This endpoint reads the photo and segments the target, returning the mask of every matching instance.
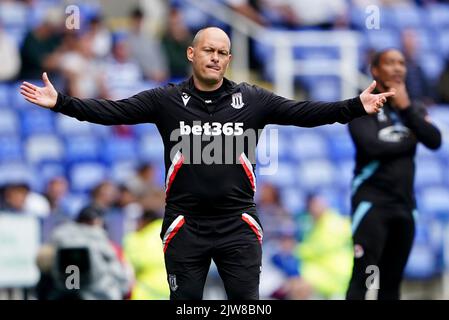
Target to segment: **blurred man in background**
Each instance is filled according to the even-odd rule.
[[[352,277],[347,294],[347,299],[364,299],[367,289],[366,281],[369,274],[366,269],[370,266],[378,266],[380,279],[378,295],[378,299],[399,299],[402,276],[414,239],[416,205],[413,188],[415,168],[414,159],[418,142],[430,149],[435,150],[441,146],[441,133],[431,122],[424,108],[409,99],[405,79],[407,70],[404,56],[399,50],[387,49],[374,55],[371,65],[371,74],[377,82],[376,92],[384,92],[395,89],[397,94],[389,100],[380,114],[367,116],[354,120],[349,125],[350,133],[356,148],[356,165],[352,188],[352,225],[354,249],[354,265]]]
[[[76,220],[65,223],[56,228],[51,237],[50,244],[54,249],[54,255],[49,255],[47,246],[42,255],[49,258],[53,257],[52,270],[53,291],[49,292],[47,298],[52,299],[76,298],[90,300],[121,300],[129,290],[130,282],[128,275],[118,256],[103,227],[104,223],[103,219],[104,213],[102,209],[96,206],[89,205],[81,210]],[[65,268],[71,264],[79,267],[82,278],[86,280],[78,290],[70,290],[66,286],[68,275]],[[39,265],[49,265],[41,260]],[[80,252],[85,252],[84,257]]]

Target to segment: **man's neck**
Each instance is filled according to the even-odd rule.
[[[217,83],[213,84],[209,84],[202,82],[197,78],[194,76],[193,75],[193,80],[195,88],[201,91],[214,91],[218,89],[222,86],[223,82],[223,79]]]

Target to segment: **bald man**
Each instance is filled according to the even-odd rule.
[[[223,77],[231,60],[231,43],[226,33],[220,29],[211,27],[199,30],[187,52],[187,59],[192,63],[193,75],[186,81],[144,91],[127,99],[117,101],[74,98],[56,91],[44,72],[43,76],[44,88],[24,81],[20,93],[30,102],[77,119],[105,125],[155,123],[162,137],[165,149],[166,197],[165,215],[161,233],[164,248],[167,277],[171,291],[170,299],[202,299],[204,285],[212,258],[222,279],[229,299],[258,299],[262,249],[263,229],[257,216],[254,198],[256,183],[254,154],[258,136],[240,149],[231,142],[261,131],[268,124],[289,125],[312,127],[336,122],[347,123],[357,117],[378,112],[392,92],[373,94],[375,82],[359,96],[351,99],[332,103],[290,100],[276,95],[259,87],[245,83],[238,84]]]

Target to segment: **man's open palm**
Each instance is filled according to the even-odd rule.
[[[395,91],[391,91],[377,94],[372,93],[376,87],[376,81],[373,81],[369,87],[367,88],[360,94],[360,98],[364,108],[367,113],[370,114],[378,113],[383,106],[383,105],[387,100],[388,97],[395,95]]]
[[[20,92],[24,97],[27,101],[43,107],[48,108],[52,108],[56,105],[57,99],[57,92],[49,80],[46,72],[44,72],[42,76],[43,81],[45,86],[43,87],[39,87],[28,82],[23,82],[21,86],[21,90]]]

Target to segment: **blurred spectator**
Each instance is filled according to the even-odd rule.
[[[94,57],[99,58],[103,58],[107,56],[111,50],[112,44],[112,36],[108,28],[103,24],[103,18],[98,14],[90,18],[88,30],[84,36],[87,42],[91,43],[91,50]]]
[[[137,201],[137,197],[130,191],[126,185],[119,185],[119,192],[118,199],[116,204],[116,208],[120,210],[123,216],[124,220],[124,235],[137,229],[138,220],[142,214],[143,210],[142,205]]]
[[[38,193],[31,190],[27,193],[27,195],[25,201],[24,210],[27,214],[42,218],[49,216],[51,210],[50,205],[47,199],[42,195]]]
[[[58,213],[65,214],[61,206],[62,201],[68,192],[69,186],[68,182],[66,178],[62,176],[56,176],[49,181],[46,188],[45,195],[49,202],[52,213]]]
[[[115,99],[114,94],[115,88],[125,86],[129,87],[138,86],[143,79],[143,74],[137,62],[133,60],[130,53],[129,40],[124,34],[115,34],[112,52],[112,56],[106,62],[104,68],[104,76],[107,81],[106,84],[106,90],[110,99]]]
[[[124,241],[124,248],[126,256],[128,260],[134,268],[135,280],[131,296],[131,300],[165,300],[169,298],[169,290],[168,286],[164,260],[163,247],[160,237],[160,233],[162,226],[162,220],[156,211],[146,210],[140,219],[137,231],[127,235]]]
[[[69,293],[75,291],[77,298],[89,300],[93,299],[112,300],[122,299],[129,288],[129,280],[123,267],[118,257],[103,228],[103,219],[104,213],[101,208],[94,206],[87,206],[81,210],[75,222],[68,222],[55,229],[51,239],[51,244],[55,249],[55,259],[52,263],[52,273],[54,285],[54,290],[49,294],[48,299],[62,299],[67,298]],[[88,280],[81,285],[80,290],[67,290],[65,282],[67,275],[65,271],[66,264],[73,264],[78,266],[83,278]],[[89,261],[84,261],[77,263],[73,263],[72,259],[77,259],[81,257],[81,249],[87,250],[88,254],[85,258]]]
[[[223,0],[228,6],[238,13],[257,23],[261,25],[266,25],[267,23],[266,19],[260,14],[254,5],[250,0]]]
[[[111,182],[107,181],[103,181],[94,188],[91,192],[92,204],[102,209],[106,214],[112,207],[115,203],[117,199],[118,194],[117,187]]]
[[[6,33],[0,26],[0,61],[2,62],[2,66],[0,69],[0,82],[12,80],[16,78],[20,69],[20,64],[21,64],[19,51],[16,44]]]
[[[144,29],[149,32],[152,36],[159,37],[165,32],[170,3],[173,1],[161,0],[139,0],[139,6],[144,13]]]
[[[92,39],[84,36],[82,37],[74,33],[66,33],[63,43],[64,51],[61,55],[59,66],[66,80],[67,90],[68,94],[81,98],[99,98],[105,95],[104,75],[101,65],[95,58],[95,56],[92,50]]]
[[[3,191],[3,196],[1,206],[2,211],[7,211],[19,213],[23,213],[25,209],[25,204],[27,196],[30,190],[28,185],[25,183],[12,183],[4,186]]]
[[[151,163],[144,163],[138,167],[135,175],[129,179],[126,183],[126,187],[130,190],[133,195],[137,197],[141,197],[145,195],[148,191],[152,189],[157,188],[155,181],[155,173],[154,168]]]
[[[22,62],[20,74],[20,79],[40,79],[44,70],[49,71],[55,71],[59,63],[59,53],[57,50],[61,42],[61,38],[58,32],[59,32],[62,21],[59,11],[49,11],[41,24],[40,24],[26,35],[21,50],[21,60]]]
[[[328,207],[324,199],[316,195],[310,195],[307,200],[307,210],[313,219],[313,224],[311,229],[304,237],[303,241],[297,246],[296,251],[298,257],[301,263],[300,273],[302,278],[313,288],[313,296],[328,299],[336,298],[340,299],[344,298],[351,275],[353,254],[351,235],[351,225],[349,219],[342,216],[332,209]]]
[[[168,58],[170,77],[173,78],[185,78],[190,72],[190,64],[186,56],[187,47],[190,46],[192,40],[192,36],[183,21],[181,12],[176,9],[171,9],[167,23],[168,28],[162,39],[162,43],[165,50],[165,53]]]
[[[337,26],[343,26],[347,25],[347,15],[348,5],[345,0],[316,0],[312,1],[308,0],[280,0],[274,1],[266,0],[262,0],[263,11],[269,20],[277,24],[295,28],[298,27],[316,27],[322,29],[330,29]]]
[[[129,40],[131,56],[137,61],[144,74],[147,79],[159,82],[165,81],[168,77],[168,69],[167,62],[162,49],[159,39],[152,37],[143,30],[143,13],[138,7],[131,12],[130,18],[131,26],[131,31],[129,36]]]
[[[285,278],[280,287],[271,294],[271,297],[277,299],[292,299],[299,300],[308,298],[312,293],[312,289],[310,285],[300,277],[300,260],[294,255],[294,250],[297,244],[295,237],[295,232],[293,227],[284,230],[280,230],[279,241],[278,240],[279,246],[276,252],[271,256],[272,264],[282,271]]]
[[[409,95],[412,100],[429,105],[433,104],[433,95],[429,81],[426,77],[420,65],[417,60],[417,48],[419,44],[417,43],[418,39],[415,31],[411,29],[407,29],[402,32],[402,41],[403,51],[406,63],[407,70],[406,77],[406,85],[408,89]]]
[[[277,238],[279,230],[290,228],[294,225],[293,219],[289,213],[284,207],[281,202],[279,191],[274,185],[268,184],[263,184],[260,189],[260,197],[257,205],[261,222],[264,229],[264,243],[267,243]]]
[[[48,201],[50,210],[50,215],[43,219],[42,224],[42,242],[45,243],[49,241],[51,234],[56,227],[70,219],[68,212],[64,208],[62,202],[65,196],[67,195],[69,186],[67,181],[63,176],[58,176],[53,178],[48,182],[45,193],[44,195]]]

